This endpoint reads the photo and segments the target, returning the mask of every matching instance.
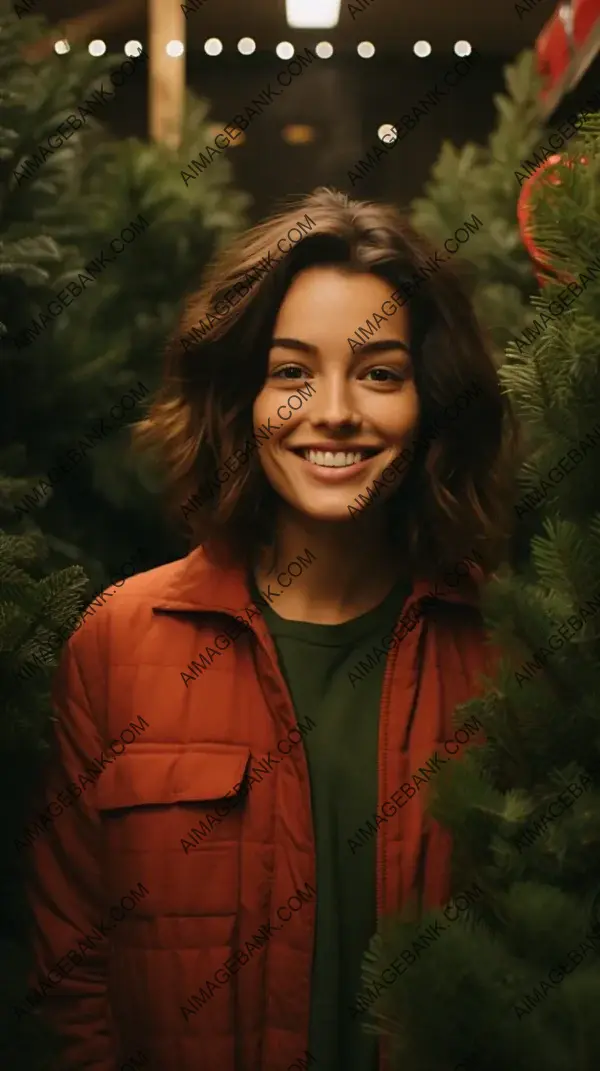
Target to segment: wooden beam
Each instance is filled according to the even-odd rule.
[[[170,57],[164,48],[171,39],[181,41],[186,47],[185,17],[180,0],[148,0],[149,48],[150,63],[149,68],[149,121],[150,135],[153,140],[164,144],[170,148],[177,149],[181,141],[185,88],[186,52],[179,57]]]

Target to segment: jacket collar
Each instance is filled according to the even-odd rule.
[[[218,612],[234,616],[253,604],[249,581],[244,567],[223,558],[220,562],[208,558],[202,546],[193,550],[184,558],[179,560],[162,597],[152,604],[154,610],[166,612]],[[469,577],[463,577],[447,573],[445,579],[435,581],[425,578],[418,578],[413,583],[413,589],[404,607],[404,613],[414,606],[434,600],[480,608],[480,588],[484,578],[480,568],[471,565]]]

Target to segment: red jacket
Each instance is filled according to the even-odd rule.
[[[231,620],[252,602],[243,571],[210,564],[200,547],[185,558],[130,578],[101,605],[67,643],[54,684],[56,751],[44,796],[49,809],[27,833],[34,869],[30,890],[35,919],[37,1003],[66,1042],[61,1068],[116,1071],[142,1049],[155,1071],[279,1071],[306,1067],[315,910],[315,857],[307,762],[290,697],[261,613],[255,612],[246,630]],[[388,655],[381,702],[379,741],[379,809],[394,795],[401,805],[377,830],[377,915],[398,910],[417,882],[423,882],[426,906],[441,904],[449,895],[449,836],[423,813],[424,791],[408,799],[399,788],[453,738],[452,715],[456,705],[481,691],[479,672],[490,672],[491,656],[477,609],[477,587],[461,594],[448,588],[423,604],[432,587],[424,581],[416,584],[405,610],[418,610],[417,624]],[[208,645],[222,651],[190,681],[181,675]]]

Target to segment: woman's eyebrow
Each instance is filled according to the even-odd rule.
[[[354,355],[362,355],[393,350],[401,350],[410,356],[411,352],[408,345],[399,339],[381,339],[372,342],[368,342],[361,344],[360,349],[356,351]],[[314,356],[318,354],[318,348],[311,344],[301,340],[290,338],[283,338],[277,337],[272,339],[270,348],[280,347],[309,354]]]
[[[398,339],[382,339],[371,342],[366,342],[362,344],[359,351],[354,351],[363,355],[372,353],[383,352],[389,350],[400,350],[411,356],[411,352],[407,343]]]
[[[271,339],[270,349],[275,347],[284,348],[306,353],[313,355],[317,355],[318,349],[316,346],[300,340],[291,338],[276,338]]]

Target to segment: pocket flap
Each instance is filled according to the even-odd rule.
[[[165,805],[181,802],[195,802],[220,799],[233,792],[242,780],[250,757],[250,748],[245,745],[208,743],[186,745],[184,751],[179,744],[170,749],[153,750],[153,746],[137,746],[127,751],[106,768],[94,787],[94,804],[99,811],[148,805]]]

